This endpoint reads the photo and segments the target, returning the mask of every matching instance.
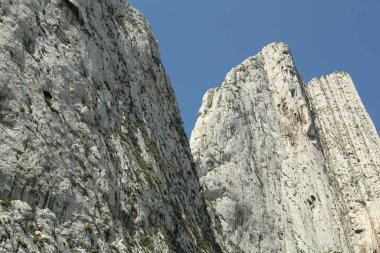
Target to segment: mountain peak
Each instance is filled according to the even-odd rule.
[[[197,122],[190,139],[191,149],[198,167],[198,171],[213,222],[216,237],[227,252],[234,252],[236,246],[243,252],[361,252],[370,252],[378,249],[375,230],[379,227],[380,161],[380,141],[375,129],[361,102],[350,76],[344,72],[337,72],[311,81],[306,87],[296,68],[288,46],[284,43],[271,43],[255,56],[249,58],[230,72],[222,86],[206,94]],[[351,227],[359,228],[353,235]],[[228,236],[232,243],[223,240]],[[367,186],[361,190],[360,185]]]

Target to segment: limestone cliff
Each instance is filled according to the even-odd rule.
[[[148,23],[141,14],[122,0],[29,0],[0,0],[0,252],[205,252],[371,252],[380,252],[380,139],[348,74],[336,73],[311,81],[308,86],[303,83],[287,45],[283,43],[271,43],[259,53],[231,70],[221,87],[209,90],[205,95],[196,126],[191,137],[191,153],[183,128],[176,100],[167,75],[160,61],[159,49]]]
[[[352,227],[350,234],[354,243],[355,252],[380,252],[380,139],[372,122],[361,101],[350,76],[345,73],[334,73],[319,79],[314,79],[307,85],[307,89],[315,116],[317,124],[317,129],[321,138],[322,145],[331,175],[337,182],[345,202],[346,208]]]
[[[216,237],[226,252],[305,252],[376,252],[379,225],[379,138],[349,78],[344,73],[314,81],[306,88],[297,70],[287,45],[283,43],[273,43],[264,48],[259,54],[248,59],[230,71],[221,87],[209,90],[204,97],[198,120],[191,136],[190,144],[207,201]],[[325,85],[330,81],[336,87]]]
[[[159,50],[148,24],[140,13],[121,0],[58,0],[46,1],[0,0],[0,213],[0,252],[217,252],[209,220],[172,88],[160,60]]]

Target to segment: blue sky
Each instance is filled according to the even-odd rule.
[[[176,93],[186,131],[189,137],[195,123],[203,95],[207,89],[219,86],[230,69],[252,55],[256,54],[266,45],[274,41],[283,41],[289,44],[298,68],[306,83],[313,77],[328,74],[334,71],[347,71],[352,77],[366,107],[378,129],[380,129],[380,82],[377,76],[380,72],[380,0],[374,0],[267,0],[194,0],[190,1],[178,0],[130,0],[129,2],[147,17],[160,44],[162,61],[171,79],[173,87]]]

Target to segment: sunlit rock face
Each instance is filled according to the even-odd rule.
[[[379,205],[379,139],[376,131],[363,106],[349,77],[339,72],[326,78],[335,81],[330,88],[336,91],[337,97],[332,97],[320,91],[325,78],[313,80],[309,86],[305,86],[297,70],[287,45],[283,43],[274,43],[267,46],[257,55],[248,59],[230,71],[220,88],[211,89],[205,94],[197,122],[191,136],[190,144],[200,177],[216,237],[226,252],[304,252],[374,252],[377,248]],[[346,88],[348,99],[340,98]],[[354,185],[345,186],[345,181],[355,181]],[[354,147],[360,149],[356,153],[348,151]],[[338,117],[340,107],[344,112]],[[330,119],[336,117],[336,122]],[[355,158],[355,163],[349,162]]]
[[[209,90],[205,95],[197,123],[191,137],[191,151],[186,138],[173,90],[161,62],[157,43],[147,22],[141,14],[122,0],[30,0],[0,0],[0,252],[202,252],[351,252],[380,252],[380,140],[348,74],[338,73],[312,80],[308,86],[303,83],[287,45],[283,43],[274,43],[267,46],[257,55],[248,59],[228,73],[221,87]]]
[[[217,252],[207,212],[172,88],[161,62],[157,44],[148,24],[140,13],[121,0],[58,0],[46,1],[0,0],[0,208],[0,252]]]
[[[349,233],[354,245],[354,252],[380,252],[380,140],[374,125],[364,107],[362,103],[351,78],[347,73],[333,73],[333,74],[312,80],[307,87],[308,92],[315,116],[325,156],[328,162],[328,166],[341,191],[352,228]]]

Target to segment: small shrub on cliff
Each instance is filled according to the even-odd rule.
[[[12,202],[9,200],[0,200],[0,205],[6,207],[8,207],[12,205]]]
[[[86,232],[91,233],[93,232],[93,228],[92,228],[91,224],[88,223],[84,225],[84,228]]]
[[[44,244],[43,238],[39,235],[34,235],[33,240],[33,242],[39,245],[39,246],[43,246]]]

